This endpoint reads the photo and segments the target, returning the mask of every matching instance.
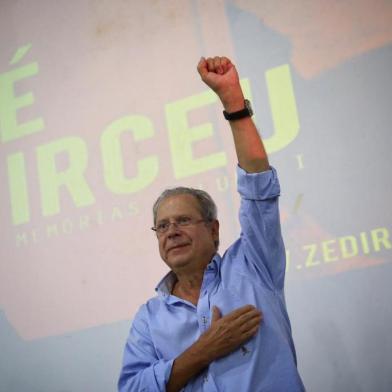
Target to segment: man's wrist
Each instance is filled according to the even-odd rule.
[[[198,364],[201,368],[203,368],[209,365],[214,359],[209,355],[208,346],[207,344],[204,344],[203,337],[202,335],[189,349],[188,353]]]
[[[226,92],[219,97],[222,103],[224,110],[229,113],[238,111],[244,108],[244,96],[240,87],[234,90],[230,90]]]
[[[196,342],[187,349],[174,360],[170,377],[167,383],[166,388],[167,391],[178,391],[186,385],[189,380],[209,365],[211,361],[208,360],[208,356],[206,356],[206,347],[201,341],[200,343],[200,338]]]

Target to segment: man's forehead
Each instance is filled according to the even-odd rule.
[[[200,213],[200,208],[199,204],[197,200],[193,195],[189,194],[179,194],[166,197],[160,204],[157,211],[157,220],[163,219],[167,219],[169,217],[189,213]]]

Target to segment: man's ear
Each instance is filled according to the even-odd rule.
[[[220,225],[218,220],[213,220],[215,221],[211,222],[211,230],[213,237],[214,241],[219,241],[219,229]]]

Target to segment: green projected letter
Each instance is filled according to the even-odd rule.
[[[225,166],[227,162],[226,154],[222,152],[211,154],[197,159],[193,158],[192,145],[194,142],[209,138],[213,135],[213,129],[212,124],[207,123],[194,127],[190,128],[187,119],[187,114],[190,110],[215,103],[217,99],[215,93],[210,90],[200,94],[188,97],[166,105],[167,124],[169,135],[172,159],[175,177],[178,179],[190,176],[219,167]]]
[[[26,176],[25,161],[23,153],[19,152],[7,157],[8,177],[12,215],[12,219],[14,226],[28,222],[30,218],[30,210]]]
[[[70,194],[76,206],[80,207],[92,204],[95,200],[93,195],[84,177],[84,173],[87,166],[87,151],[85,143],[82,139],[75,137],[71,137],[61,139],[37,148],[37,160],[42,203],[43,216],[55,215],[60,212],[60,199],[59,195],[60,187],[65,186]],[[67,153],[69,165],[67,169],[59,172],[56,168],[55,156],[61,153]]]
[[[288,64],[271,69],[266,72],[266,79],[270,104],[275,131],[272,137],[264,140],[267,152],[271,153],[280,150],[293,141],[298,134],[299,130],[299,122],[290,71]]]
[[[18,125],[17,116],[17,111],[22,108],[32,105],[34,101],[34,97],[31,92],[20,96],[15,96],[14,87],[15,82],[32,76],[38,73],[38,67],[37,63],[33,63],[26,65],[2,74],[0,74],[0,137],[2,142],[6,142],[20,138],[26,135],[41,131],[44,126],[43,118],[38,118]]]
[[[135,143],[152,137],[154,133],[153,126],[150,120],[144,116],[134,115],[121,118],[115,121],[108,126],[103,133],[101,139],[101,147],[104,169],[104,175],[106,184],[111,191],[118,194],[129,194],[141,190],[153,182],[157,175],[159,170],[159,163],[157,156],[149,156],[137,161],[137,176],[133,178],[125,178],[121,145],[120,138],[123,132],[132,132]]]

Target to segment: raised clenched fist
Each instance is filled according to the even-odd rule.
[[[197,68],[202,80],[218,95],[224,106],[224,107],[230,111],[243,108],[244,99],[240,85],[237,71],[234,65],[227,57],[216,56],[207,58],[202,57],[199,62]]]

